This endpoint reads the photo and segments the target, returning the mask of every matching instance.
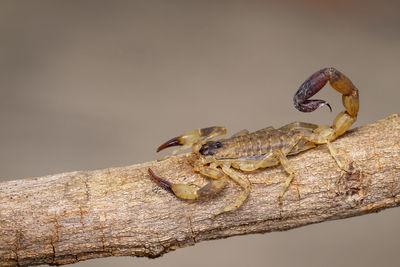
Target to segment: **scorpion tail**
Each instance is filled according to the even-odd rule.
[[[329,80],[329,76],[326,73],[326,68],[316,72],[312,75],[305,81],[303,83],[298,90],[295,95],[293,100],[295,108],[303,112],[311,112],[322,106],[327,105],[331,109],[329,104],[324,100],[315,99],[309,100],[310,96],[311,97],[321,90]]]
[[[333,88],[342,94],[342,100],[345,110],[338,114],[333,123],[332,129],[334,133],[327,139],[333,140],[338,136],[342,135],[356,120],[359,107],[359,96],[358,89],[353,84],[349,78],[334,68],[330,67],[319,70],[309,77],[300,87],[293,97],[294,105],[299,111],[306,112],[311,112],[324,105],[326,105],[330,108],[329,104],[323,100],[317,100],[309,99],[323,88],[328,81]]]

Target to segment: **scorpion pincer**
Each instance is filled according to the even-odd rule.
[[[324,105],[329,105],[325,100],[309,99],[324,87],[328,81],[333,88],[342,94],[342,100],[345,110],[339,113],[334,120],[333,125],[319,126],[314,124],[301,122],[294,122],[277,129],[269,127],[250,133],[245,129],[229,138],[212,141],[213,139],[226,133],[226,129],[222,127],[214,127],[202,128],[186,132],[164,143],[158,148],[156,152],[171,146],[180,146],[162,159],[166,159],[182,150],[191,148],[198,157],[194,164],[193,170],[211,179],[206,185],[198,189],[186,184],[176,184],[159,177],[150,169],[148,171],[152,179],[162,187],[182,199],[197,199],[215,194],[223,189],[227,184],[229,179],[233,180],[243,188],[241,192],[234,202],[213,215],[235,210],[240,207],[247,198],[250,192],[250,183],[241,178],[232,168],[248,172],[281,164],[288,176],[279,195],[280,202],[293,179],[295,172],[287,157],[312,148],[321,144],[327,144],[330,153],[340,168],[347,171],[345,164],[341,161],[330,143],[347,131],[356,120],[359,107],[359,95],[358,90],[346,76],[334,68],[330,67],[319,70],[309,77],[300,87],[294,96],[294,106],[301,112],[311,112]]]

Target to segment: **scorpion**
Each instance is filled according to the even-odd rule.
[[[346,132],[356,120],[359,107],[359,95],[358,90],[353,84],[350,79],[333,67],[329,67],[317,71],[304,81],[295,94],[293,100],[295,108],[302,112],[311,112],[322,106],[326,105],[331,109],[330,105],[326,101],[317,99],[309,99],[323,88],[328,81],[333,88],[342,94],[342,100],[345,110],[339,113],[334,120],[332,125],[319,126],[315,124],[300,122],[294,122],[277,129],[269,127],[251,133],[247,130],[242,130],[229,138],[212,141],[213,139],[226,133],[226,128],[217,126],[202,128],[186,132],[177,137],[171,139],[158,147],[157,152],[172,146],[180,146],[160,160],[165,159],[185,149],[192,148],[193,153],[197,155],[197,159],[193,164],[193,170],[209,178],[209,182],[199,189],[191,185],[170,182],[158,176],[149,168],[148,171],[153,181],[163,188],[172,193],[177,197],[183,199],[198,199],[216,194],[224,188],[231,179],[243,188],[233,203],[214,214],[215,215],[236,210],[243,204],[250,194],[250,182],[244,180],[232,168],[246,172],[250,172],[258,169],[281,165],[288,176],[279,195],[279,203],[290,185],[295,175],[294,170],[287,157],[310,149],[325,143],[331,155],[341,170],[348,171],[346,167],[330,143]]]

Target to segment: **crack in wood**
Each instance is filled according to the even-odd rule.
[[[51,238],[50,243],[50,244],[52,248],[52,263],[55,263],[56,253],[56,251],[53,240]]]
[[[90,198],[90,194],[89,181],[89,176],[86,172],[83,178],[83,180],[85,187],[86,202],[89,202]]]
[[[20,247],[20,240],[22,236],[22,235],[19,229],[15,230],[15,236],[14,245],[14,249],[16,265],[19,266],[20,266],[19,258],[19,254],[18,254]]]
[[[193,228],[191,216],[187,216],[189,228],[190,229],[191,237],[195,245],[196,242],[197,244],[196,238],[196,234]]]

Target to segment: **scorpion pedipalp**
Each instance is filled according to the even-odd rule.
[[[164,179],[154,174],[154,172],[149,168],[148,167],[148,172],[153,181],[157,183],[159,186],[168,191],[172,193],[173,193],[172,188],[171,190],[172,185],[173,184]]]
[[[172,183],[154,174],[154,173],[149,167],[148,171],[153,181],[166,190],[172,193],[176,196],[183,199],[196,199],[217,193],[225,187],[227,183],[228,176],[219,169],[201,166],[200,167],[200,173],[202,173],[213,179],[208,183],[199,189],[193,188],[192,186],[184,184],[178,184]]]
[[[171,156],[176,154],[180,151],[193,147],[193,151],[199,151],[202,145],[209,140],[224,134],[226,133],[226,129],[224,127],[214,126],[213,127],[201,128],[190,131],[184,133],[179,136],[173,138],[164,143],[157,148],[157,152],[169,147],[176,146],[181,146],[174,150],[168,155],[167,155],[159,160],[163,160]]]
[[[180,137],[175,137],[167,141],[161,145],[157,148],[157,152],[158,152],[168,147],[175,146],[180,146],[184,144],[180,141]]]

